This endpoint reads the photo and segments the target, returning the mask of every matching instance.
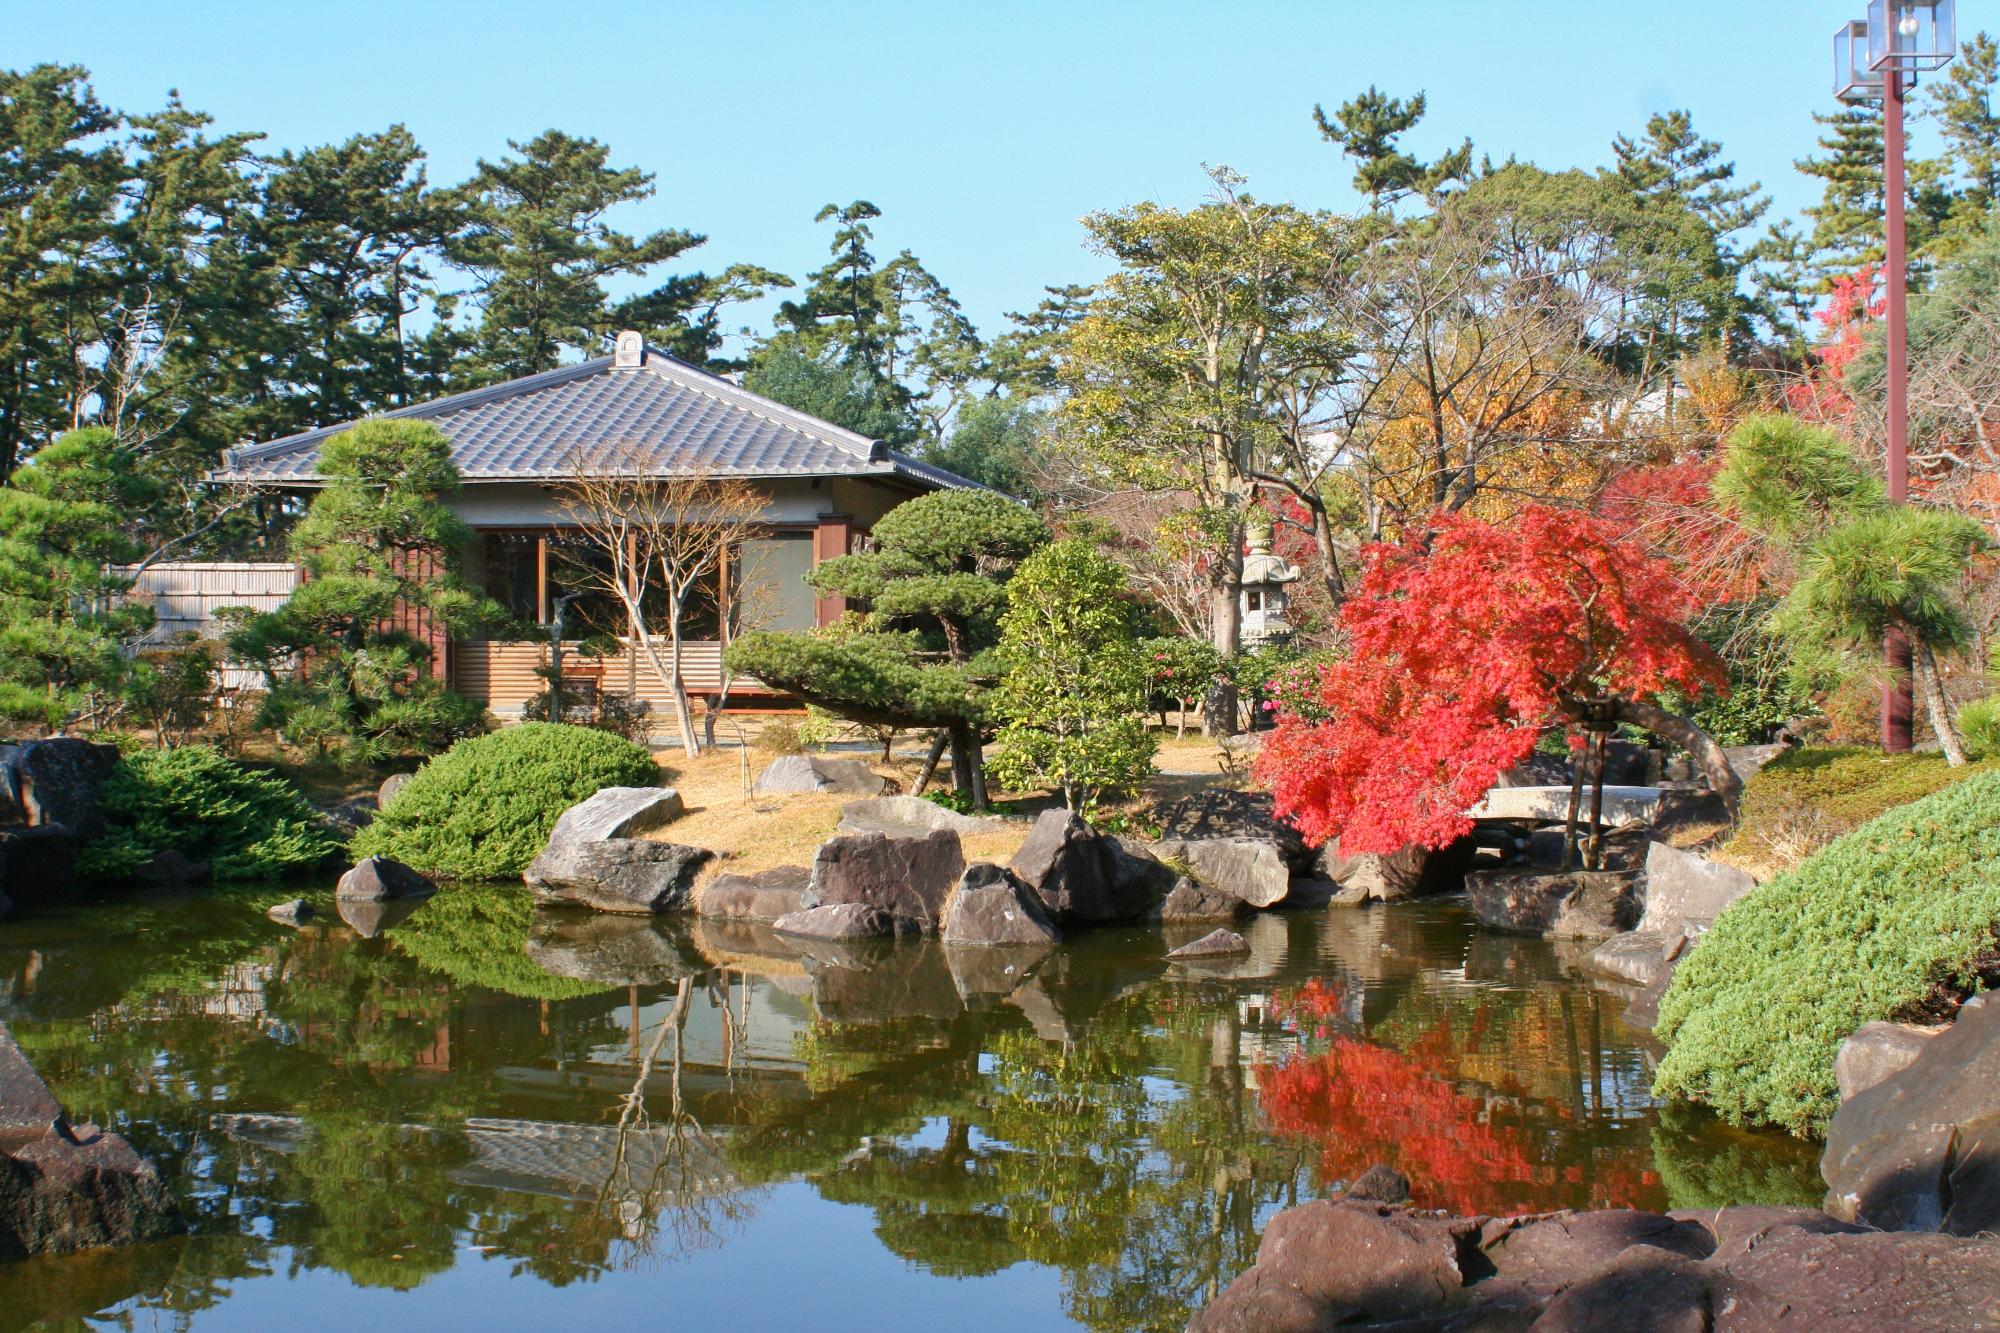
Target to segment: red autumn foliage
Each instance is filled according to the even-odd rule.
[[[1843,386],[1845,371],[1863,347],[1863,331],[1868,322],[1884,317],[1887,299],[1878,293],[1879,269],[1875,264],[1864,264],[1852,274],[1832,278],[1828,303],[1816,316],[1823,333],[1821,345],[1812,353],[1819,364],[1805,378],[1786,386],[1786,406],[1795,414],[1818,424],[1833,424],[1845,420],[1853,411],[1853,402]]]
[[[1767,547],[1756,535],[1714,501],[1709,486],[1722,465],[1720,456],[1630,468],[1611,478],[1598,499],[1598,514],[1669,561],[1694,597],[1702,604],[1738,602],[1756,597],[1768,588]]]
[[[1725,684],[1720,660],[1684,628],[1694,600],[1666,563],[1644,551],[1607,520],[1544,506],[1528,506],[1503,526],[1460,515],[1443,515],[1403,544],[1369,547],[1360,584],[1340,616],[1352,653],[1323,667],[1308,715],[1283,710],[1257,765],[1283,813],[1315,844],[1337,836],[1349,852],[1390,852],[1407,845],[1442,847],[1471,830],[1466,815],[1505,770],[1530,754],[1544,726],[1577,717],[1586,700],[1647,698],[1670,685],[1689,691]]]

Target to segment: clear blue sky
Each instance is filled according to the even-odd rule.
[[[954,290],[982,329],[997,331],[1002,311],[1031,306],[1044,285],[1095,278],[1101,267],[1080,245],[1082,214],[1147,198],[1189,204],[1204,194],[1203,162],[1226,163],[1248,174],[1253,192],[1314,207],[1350,207],[1349,166],[1310,124],[1314,101],[1337,103],[1372,83],[1394,93],[1428,92],[1431,114],[1410,142],[1420,152],[1471,136],[1479,150],[1554,167],[1602,164],[1614,132],[1636,130],[1652,112],[1681,106],[1789,211],[1817,194],[1791,163],[1812,149],[1811,111],[1830,109],[1831,32],[1865,10],[1864,0],[1647,0],[1487,4],[1474,0],[1229,4],[1063,2],[898,4],[580,0],[535,4],[441,0],[294,2],[0,0],[0,50],[11,67],[52,60],[87,65],[105,101],[133,111],[157,106],[171,86],[226,127],[262,129],[278,147],[307,146],[402,120],[431,153],[433,180],[459,180],[477,160],[551,125],[608,141],[615,161],[655,173],[658,195],[616,219],[627,230],[684,225],[712,238],[691,259],[706,269],[751,260],[797,275],[822,262],[827,236],[810,219],[821,203],[867,197],[881,208],[877,254],[911,248]],[[2000,22],[1965,0],[1961,33]]]

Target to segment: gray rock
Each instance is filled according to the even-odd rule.
[[[1469,873],[1465,881],[1475,914],[1484,925],[1501,930],[1553,938],[1606,939],[1632,929],[1640,914],[1635,874],[1621,871],[1585,871],[1500,870]]]
[[[376,802],[378,810],[386,808],[395,795],[407,784],[413,775],[409,773],[395,773],[386,777],[377,789]]]
[[[700,889],[696,896],[696,910],[702,916],[717,919],[751,921],[773,921],[791,912],[802,910],[803,896],[810,884],[810,870],[804,867],[783,866],[752,874],[726,874],[718,877]]]
[[[1644,910],[1637,929],[1675,937],[1692,931],[1702,932],[1731,904],[1755,887],[1755,881],[1744,871],[1656,841],[1648,844],[1645,861]]]
[[[31,827],[59,825],[84,842],[102,836],[106,827],[100,808],[101,788],[119,763],[117,747],[66,737],[58,737],[0,745],[0,769],[6,772],[0,806],[5,806],[3,822],[19,822]]]
[[[211,877],[210,863],[193,861],[177,850],[169,848],[156,853],[133,872],[134,882],[143,887],[159,889],[174,889],[205,882]]]
[[[1045,811],[1038,817],[1025,842],[1009,862],[1009,869],[1028,885],[1051,918],[1059,922],[1104,923],[1136,919],[1151,909],[1173,884],[1176,875],[1145,850],[1097,832],[1072,813],[1061,809]]]
[[[772,924],[776,933],[811,939],[836,940],[887,939],[901,932],[901,924],[898,918],[877,907],[862,903],[838,903],[812,907],[782,916]]]
[[[1242,955],[1250,952],[1250,946],[1242,935],[1225,929],[1218,929],[1196,940],[1172,950],[1166,955],[1169,959],[1182,960]]]
[[[1269,793],[1239,790],[1226,787],[1210,787],[1184,798],[1169,808],[1162,818],[1160,836],[1163,840],[1187,841],[1236,840],[1274,843],[1286,865],[1295,871],[1310,867],[1315,856],[1295,826],[1275,814],[1273,797]]]
[[[336,899],[356,901],[375,901],[429,897],[436,890],[433,884],[420,873],[395,860],[380,856],[369,856],[342,875],[336,887]]]
[[[1118,835],[1102,838],[1101,843],[1112,900],[1112,909],[1119,913],[1118,920],[1145,916],[1182,878],[1178,872],[1162,863],[1143,845]]]
[[[341,802],[323,811],[324,818],[338,836],[345,841],[373,822],[379,812],[377,797],[370,795],[361,795]]]
[[[1236,920],[1251,910],[1249,904],[1233,895],[1212,889],[1189,877],[1179,877],[1170,892],[1155,905],[1148,919],[1165,924],[1223,922]]]
[[[1152,850],[1161,861],[1186,867],[1188,873],[1208,887],[1234,896],[1254,907],[1267,907],[1282,901],[1290,890],[1291,873],[1280,846],[1277,842],[1245,839],[1198,840],[1164,839],[1154,844]]]
[[[1600,972],[1643,988],[1669,977],[1684,951],[1687,936],[1668,937],[1651,931],[1639,930],[1614,935],[1596,948],[1590,956],[1591,965]]]
[[[947,898],[966,867],[957,833],[939,831],[920,836],[892,837],[877,833],[838,835],[824,843],[815,855],[809,888],[802,902],[808,908],[831,904],[858,904],[876,907],[893,916],[913,922],[926,933],[937,929]]]
[[[1329,841],[1320,848],[1313,863],[1313,876],[1340,884],[1343,892],[1333,900],[1338,905],[1358,905],[1370,901],[1393,901],[1417,895],[1421,887],[1429,857],[1426,849],[1411,847],[1392,853],[1372,853],[1342,854],[1338,838]]]
[[[676,789],[653,787],[607,787],[566,811],[557,821],[544,852],[569,844],[636,838],[683,815],[683,802]]]
[[[876,774],[862,760],[801,754],[779,756],[756,779],[754,790],[762,794],[827,792],[863,796],[878,796],[890,789],[888,780]]]
[[[1821,1169],[1829,1188],[1827,1210],[1839,1218],[1889,1230],[1940,1230],[1963,1237],[2000,1229],[2000,993],[1987,992],[1968,1000],[1949,1029],[1927,1040],[1909,1065],[1842,1103],[1830,1123]]]
[[[4,1025],[0,1025],[0,1260],[135,1243],[181,1233],[186,1227],[153,1163],[136,1152],[125,1138],[90,1124],[71,1125],[41,1079],[35,1074]]]
[[[265,912],[268,918],[279,924],[296,927],[312,919],[316,914],[311,904],[301,898],[273,905]]]
[[[1410,1181],[1399,1172],[1383,1164],[1376,1163],[1360,1174],[1342,1190],[1340,1198],[1350,1201],[1363,1201],[1387,1204],[1408,1204],[1412,1199]]]
[[[1872,1088],[1906,1068],[1916,1060],[1931,1040],[1948,1029],[1944,1026],[1923,1026],[1891,1022],[1870,1022],[1842,1041],[1835,1058],[1835,1076],[1841,1099],[1845,1102]]]
[[[549,846],[531,863],[524,877],[540,903],[580,906],[603,912],[642,914],[682,910],[688,906],[698,870],[715,855],[706,849],[641,839],[613,837],[600,841],[552,838]]]
[[[845,804],[836,832],[844,834],[877,833],[893,837],[919,837],[941,831],[967,835],[997,831],[1008,827],[1009,820],[961,814],[921,797],[897,795],[856,801]]]
[[[609,985],[659,985],[707,971],[706,964],[683,949],[678,937],[665,930],[651,917],[537,910],[523,948],[529,961],[551,975]]]
[[[78,839],[61,825],[47,825],[31,828],[0,829],[0,861],[5,867],[5,887],[16,908],[31,908],[64,904],[74,901],[79,891],[76,870]]]
[[[1002,866],[977,862],[965,870],[944,908],[940,934],[945,944],[965,946],[1007,946],[1053,944],[1061,938],[1029,887]]]
[[[1723,747],[1723,753],[1729,765],[1739,780],[1746,783],[1760,772],[1768,763],[1791,747],[1783,744],[1764,744],[1732,747]]]

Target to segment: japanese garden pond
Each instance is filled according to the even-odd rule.
[[[1039,958],[913,943],[801,954],[759,928],[535,913],[524,890],[491,888],[444,892],[405,916],[286,929],[260,911],[291,890],[124,898],[0,925],[0,1016],[73,1116],[115,1127],[158,1162],[192,1227],[185,1239],[0,1266],[0,1332],[75,1319],[134,1328],[523,1327],[585,1320],[764,1328],[1173,1329],[1250,1263],[1267,1217],[1384,1161],[1407,1173],[1420,1203],[1469,1212],[1819,1201],[1815,1149],[1784,1137],[1746,1134],[1650,1096],[1652,1038],[1621,1021],[1622,1002],[1579,979],[1556,944],[1486,932],[1455,902],[1266,914],[1246,923],[1250,957],[1169,968],[1157,929],[1086,934]]]

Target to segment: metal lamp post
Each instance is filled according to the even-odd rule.
[[[1954,0],[1872,0],[1867,19],[1848,22],[1835,33],[1835,96],[1849,104],[1883,103],[1884,129],[1887,480],[1890,503],[1906,502],[1908,478],[1908,379],[1906,325],[1907,245],[1905,218],[1906,179],[1904,134],[1905,102],[1919,72],[1937,71],[1952,60],[1956,52]],[[1885,692],[1882,721],[1882,745],[1890,753],[1908,752],[1912,746],[1913,703],[1908,640],[1893,630],[1885,647],[1892,679]]]

